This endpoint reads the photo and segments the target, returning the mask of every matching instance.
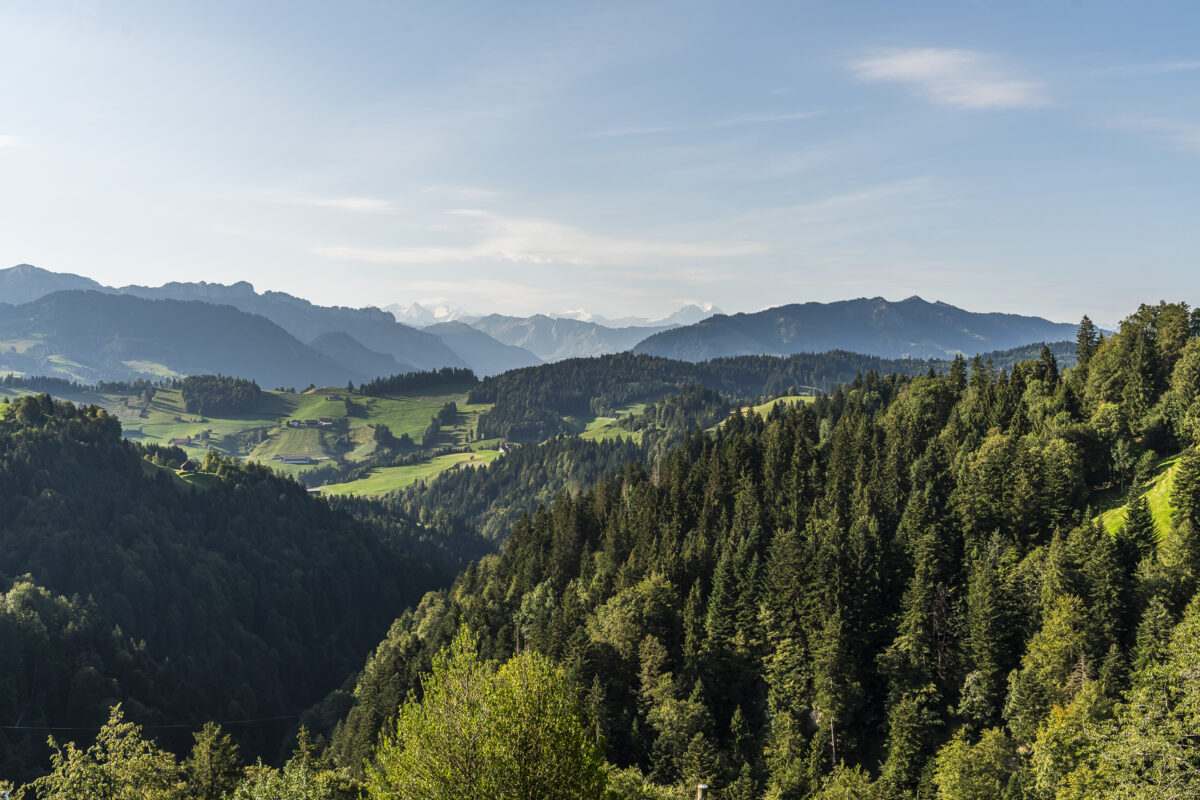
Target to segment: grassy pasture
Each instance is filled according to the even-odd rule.
[[[481,450],[471,453],[458,453],[440,456],[418,464],[377,469],[364,478],[354,482],[323,487],[323,493],[338,495],[381,496],[405,487],[421,480],[428,481],[448,469],[482,467],[492,462],[500,454],[494,450]]]
[[[1171,517],[1173,510],[1170,499],[1178,464],[1179,456],[1177,455],[1160,461],[1156,468],[1156,472],[1145,493],[1154,523],[1156,532],[1161,539],[1170,533],[1171,525]],[[1127,503],[1103,512],[1099,517],[1109,534],[1115,534],[1119,531],[1128,515],[1129,507]]]
[[[752,410],[756,413],[765,418],[775,406],[780,404],[789,405],[802,404],[811,402],[816,398],[811,395],[792,395],[774,398],[764,403],[750,407],[743,408],[743,413]]]
[[[210,448],[227,455],[260,461],[285,474],[296,476],[319,465],[283,464],[272,459],[278,455],[363,461],[375,453],[374,427],[386,424],[397,438],[407,433],[418,447],[431,420],[447,402],[454,401],[460,409],[454,424],[443,427],[434,447],[467,446],[493,451],[500,441],[469,442],[480,414],[491,406],[466,404],[466,393],[452,391],[456,386],[421,394],[371,397],[347,393],[343,387],[319,387],[299,394],[264,390],[258,409],[249,415],[203,416],[186,410],[179,389],[157,389],[152,401],[145,407],[137,395],[111,394],[72,398],[78,402],[96,402],[121,419],[126,437],[144,442],[164,444],[175,438],[198,437],[202,431],[209,431],[208,439],[183,449],[197,458]],[[457,465],[451,458],[433,459],[414,472],[422,479]],[[287,421],[329,418],[336,422],[331,428],[288,428]],[[390,476],[375,477],[368,489],[376,493],[390,482]],[[410,483],[407,473],[397,473],[395,477]],[[476,462],[491,460],[481,453]],[[25,393],[13,391],[11,397]]]

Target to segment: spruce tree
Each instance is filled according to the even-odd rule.
[[[1076,353],[1079,365],[1086,367],[1097,350],[1098,342],[1098,330],[1088,316],[1084,314],[1078,327]]]

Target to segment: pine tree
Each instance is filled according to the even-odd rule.
[[[1130,505],[1126,519],[1120,533],[1120,538],[1123,546],[1129,549],[1130,557],[1139,561],[1154,551],[1157,545],[1157,539],[1151,510],[1146,496],[1144,494]]]
[[[1088,316],[1084,314],[1078,327],[1076,354],[1080,365],[1086,367],[1097,350],[1098,344],[1098,330]]]
[[[1174,508],[1172,522],[1176,527],[1188,520],[1193,526],[1200,526],[1200,447],[1192,447],[1185,451],[1180,457],[1175,473],[1174,483],[1171,496],[1171,502]]]
[[[1174,620],[1161,598],[1155,597],[1149,603],[1138,626],[1131,665],[1135,676],[1145,676],[1152,667],[1162,661],[1166,655],[1170,636],[1174,626]]]
[[[236,788],[242,774],[242,766],[237,745],[233,743],[229,735],[223,733],[218,725],[210,722],[205,724],[201,731],[194,734],[195,742],[189,757],[183,764],[190,790],[198,800],[218,800],[224,798]]]

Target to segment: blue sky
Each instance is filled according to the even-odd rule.
[[[918,294],[969,308],[1115,321],[1144,301],[1200,298],[1200,6],[1192,2],[691,2],[674,3],[98,2],[5,4],[0,31],[0,264],[27,262],[116,284],[243,280],[328,303],[362,306],[437,300],[480,312],[525,313],[583,308],[610,316],[666,314],[684,302],[712,302],[731,312],[801,301]]]

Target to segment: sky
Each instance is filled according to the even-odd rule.
[[[1144,302],[1200,298],[1200,3],[1049,0],[866,2],[453,2],[0,2],[0,267],[24,262],[113,284],[243,280],[328,305],[448,304],[478,313],[586,312],[661,317],[686,303],[715,303],[729,313],[788,303],[916,294],[967,308],[1115,322]]]

